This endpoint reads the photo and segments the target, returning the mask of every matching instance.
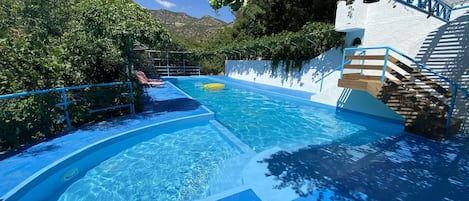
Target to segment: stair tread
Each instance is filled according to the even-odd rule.
[[[346,73],[348,74],[343,74],[342,79],[351,79],[355,80],[359,79],[370,80],[381,80],[381,76],[379,75],[364,75],[360,73]]]
[[[385,56],[383,55],[349,55],[345,57],[345,59],[350,60],[384,60]]]
[[[361,64],[346,64],[345,66],[344,64],[344,69],[358,69],[375,70],[381,70],[383,69],[383,65],[377,65]],[[390,69],[388,66],[387,69]]]

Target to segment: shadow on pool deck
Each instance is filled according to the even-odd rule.
[[[187,111],[194,110],[200,107],[201,105],[200,103],[192,99],[188,98],[178,98],[166,100],[156,100],[147,95],[142,96],[144,104],[144,109],[143,113],[145,114],[154,113],[171,112],[182,111]]]
[[[267,177],[273,177],[278,182],[274,188],[278,189],[291,188],[301,197],[294,201],[309,200],[366,200],[467,200],[469,193],[469,145],[466,137],[455,138],[448,142],[436,142],[417,136],[408,134],[400,136],[390,137],[371,144],[356,146],[344,144],[338,144],[322,146],[309,146],[292,152],[280,151],[273,154],[258,163],[267,163],[268,167]]]

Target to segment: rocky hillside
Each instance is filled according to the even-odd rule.
[[[190,40],[200,42],[207,39],[219,30],[227,26],[228,24],[220,20],[214,18],[210,16],[205,16],[201,18],[195,18],[190,16],[185,13],[172,12],[167,10],[162,9],[160,10],[150,10],[151,14],[161,22],[163,26],[169,30],[173,36],[186,40]]]

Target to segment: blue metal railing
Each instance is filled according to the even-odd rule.
[[[64,117],[57,120],[65,120],[67,125],[67,130],[72,128],[68,110],[68,105],[73,102],[68,100],[67,96],[66,91],[73,90],[95,87],[102,87],[120,85],[126,85],[129,87],[129,91],[128,95],[131,101],[129,104],[125,104],[96,109],[90,111],[90,113],[93,113],[101,111],[109,110],[126,107],[129,107],[131,114],[135,114],[135,108],[133,102],[133,95],[132,82],[114,82],[110,83],[106,83],[87,85],[75,86],[69,87],[65,87],[49,89],[41,90],[26,92],[15,93],[15,94],[0,95],[0,100],[5,100],[15,98],[47,93],[56,92],[61,92],[61,102],[54,105],[57,107],[63,107],[64,111]]]
[[[434,16],[439,19],[444,21],[447,22],[450,20],[451,12],[453,10],[450,6],[443,3],[437,0],[396,0],[396,1],[406,5],[420,11],[425,13],[429,16]]]
[[[323,74],[321,78],[321,79],[318,80],[313,83],[316,83],[321,82],[320,85],[320,92],[322,92],[323,85],[324,79],[331,75],[333,73],[337,71],[342,69],[344,64],[350,64],[352,60],[347,60],[346,62],[344,58],[343,60],[343,64],[341,64],[333,69],[333,70],[329,72],[325,75]],[[359,55],[363,55],[366,54],[366,51],[362,51]],[[340,77],[342,77],[342,72],[344,71],[341,71],[341,73]]]
[[[323,74],[321,78],[322,79],[320,79],[314,82],[316,83],[321,82],[320,85],[320,92],[322,92],[323,84],[325,78],[329,76],[333,73],[339,70],[341,70],[342,66],[342,64],[336,67],[330,72],[329,72],[325,75]],[[348,64],[352,61],[350,60],[349,60],[344,63],[347,64]]]
[[[360,51],[365,52],[371,50],[385,50],[384,61],[381,79],[381,83],[384,83],[385,76],[387,65],[387,61],[389,57],[390,51],[391,51],[401,56],[406,59],[415,64],[418,68],[423,69],[443,80],[451,85],[453,89],[451,102],[450,105],[447,117],[446,126],[446,135],[448,135],[449,127],[450,129],[451,120],[458,92],[464,92],[464,99],[469,99],[469,90],[460,86],[460,85],[448,78],[435,71],[405,54],[391,47],[387,46],[380,46],[376,47],[372,47],[350,48],[346,48],[344,49],[342,69],[341,74],[342,79],[344,68],[345,63],[345,59],[347,52],[351,52],[356,53],[354,52]]]
[[[469,5],[464,5],[457,7],[453,7],[452,10],[457,10],[469,8]]]

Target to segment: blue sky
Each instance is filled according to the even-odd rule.
[[[163,9],[170,10],[176,12],[184,12],[191,16],[198,18],[208,15],[212,16],[226,22],[232,22],[235,18],[227,6],[215,12],[210,6],[207,0],[133,0],[138,4],[146,8],[154,10]]]

